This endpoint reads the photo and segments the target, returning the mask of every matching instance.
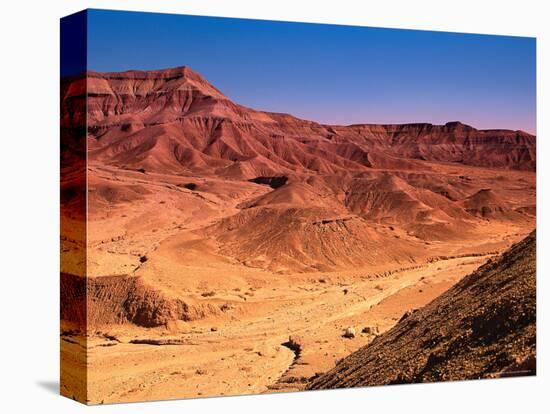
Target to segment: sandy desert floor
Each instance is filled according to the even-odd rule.
[[[104,402],[171,398],[175,395],[182,397],[258,393],[274,390],[300,390],[311,376],[331,368],[337,361],[373,339],[373,335],[362,333],[363,328],[370,327],[373,331],[383,332],[394,324],[406,310],[424,305],[448,288],[462,276],[480,265],[485,257],[467,257],[438,262],[383,278],[359,281],[351,275],[332,279],[331,283],[301,281],[288,288],[253,288],[244,293],[252,294],[255,310],[236,318],[206,320],[194,323],[177,323],[171,328],[141,329],[122,328],[98,332],[88,341],[90,394],[93,400],[93,395],[101,395]],[[171,340],[183,340],[181,345],[166,345],[132,344],[136,339]],[[348,339],[343,337],[344,329],[353,326],[358,336]],[[299,348],[287,343],[290,336]]]
[[[519,240],[534,227],[534,219],[516,222],[492,221],[478,223],[475,231],[461,239],[417,245],[416,256],[407,261],[382,262],[378,265],[344,269],[339,271],[295,272],[288,268],[267,269],[260,258],[247,262],[226,249],[210,232],[215,224],[238,213],[241,204],[273,191],[268,186],[194,177],[145,174],[95,165],[90,172],[91,200],[97,191],[110,198],[107,204],[95,203],[90,209],[88,265],[91,279],[105,277],[136,278],[168,298],[185,298],[186,303],[205,310],[201,318],[172,321],[157,327],[146,327],[128,323],[102,323],[101,317],[91,325],[86,338],[70,331],[70,324],[63,323],[61,345],[65,371],[78,370],[82,364],[71,359],[84,346],[88,351],[88,401],[93,404],[132,401],[301,390],[312,377],[332,368],[338,360],[348,355],[394,325],[406,311],[427,304],[489,258]],[[373,225],[379,234],[396,233],[400,240],[411,238],[402,230]],[[534,180],[532,173],[510,172],[506,179],[512,182]],[[209,191],[195,191],[177,185],[191,181]],[[495,172],[476,169],[477,178],[491,180]],[[343,335],[348,328],[354,328],[355,336],[349,339]],[[128,189],[133,189],[139,197],[138,203],[132,199]],[[512,195],[515,186],[500,185]],[[529,200],[517,201],[518,206],[534,202]]]

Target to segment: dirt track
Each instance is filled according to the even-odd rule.
[[[89,397],[91,402],[130,401],[152,398],[157,399],[206,395],[222,395],[302,389],[310,378],[333,367],[336,362],[370,341],[375,336],[360,332],[367,326],[380,333],[392,327],[406,310],[424,305],[454,284],[460,277],[478,267],[487,258],[482,256],[444,260],[426,264],[414,269],[398,272],[386,277],[358,279],[356,275],[333,275],[329,282],[303,280],[288,287],[250,289],[246,306],[224,315],[191,322],[174,322],[166,327],[140,328],[130,324],[100,328],[89,338]],[[299,338],[301,347],[299,358],[295,360],[295,353],[283,345],[290,337]],[[358,334],[354,339],[343,338],[344,329],[353,326]],[[134,344],[140,340],[155,340],[165,345]],[[63,340],[63,347],[72,347],[77,345]]]

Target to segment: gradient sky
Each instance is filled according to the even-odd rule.
[[[234,101],[256,109],[290,113],[301,118],[332,124],[428,122],[438,124],[458,120],[479,128],[494,128],[521,129],[535,134],[536,127],[535,38],[462,34],[438,32],[311,24],[145,13],[90,10],[88,16],[88,68],[97,71],[149,70],[186,65],[198,72]]]

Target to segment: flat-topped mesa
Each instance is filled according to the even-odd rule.
[[[159,94],[165,91],[165,93],[176,90],[196,90],[207,96],[219,99],[229,99],[200,75],[189,68],[190,67],[183,66],[171,69],[146,71],[134,70],[122,72],[114,72],[102,73],[91,71],[87,73],[89,95],[100,94],[113,95],[111,94],[125,95],[146,96],[151,93]]]
[[[446,162],[457,162],[470,165],[498,168],[505,167],[526,170],[535,170],[536,150],[536,137],[525,132],[497,129],[480,130],[458,122],[449,122],[444,125],[432,125],[428,127],[417,127],[413,125],[404,126],[391,132],[391,145],[396,153],[409,157]]]
[[[457,122],[450,122],[443,125],[433,125],[430,132],[426,134],[419,133],[419,138],[423,138],[430,143],[460,143],[467,146],[480,145],[491,145],[495,146],[508,144],[518,146],[523,145],[534,146],[536,140],[534,136],[523,131],[518,131],[502,129],[477,129],[471,126]]]
[[[463,123],[459,121],[451,121],[444,124],[420,123],[386,124],[354,124],[344,127],[336,126],[336,128],[348,128],[360,131],[379,132],[383,132],[387,134],[415,136],[419,137],[437,134],[448,134],[455,136],[488,135],[486,136],[497,135],[523,137],[529,139],[534,140],[534,136],[526,132],[519,130],[497,129],[478,129],[472,126]]]
[[[143,71],[134,70],[123,72],[114,72],[102,73],[90,71],[86,73],[88,108],[88,125],[102,127],[106,124],[120,123],[155,124],[174,121],[183,115],[214,116],[226,117],[239,115],[239,111],[236,105],[232,102],[221,92],[200,75],[187,67],[179,67],[174,69]]]
[[[481,130],[454,120],[442,125],[427,123],[385,124],[356,124],[345,127],[336,125],[332,127],[340,140],[345,136],[357,143],[364,143],[371,148],[396,157],[429,161],[452,162],[483,167],[498,168],[507,168],[534,171],[536,162],[536,137],[526,132],[501,129],[491,129]]]
[[[88,77],[99,77],[107,79],[129,79],[144,80],[148,79],[171,80],[181,78],[192,78],[206,81],[202,76],[187,66],[181,66],[172,68],[153,70],[131,70],[116,72],[107,72],[87,71]]]

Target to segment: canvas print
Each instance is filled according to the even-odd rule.
[[[81,402],[95,404],[525,376],[536,375],[536,137],[535,38],[96,10],[87,10],[61,19],[60,129],[61,133],[61,394]]]

